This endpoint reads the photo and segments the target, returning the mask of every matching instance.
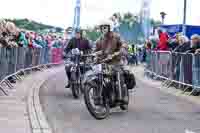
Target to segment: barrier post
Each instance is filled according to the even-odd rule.
[[[193,60],[192,58],[193,62],[192,67],[192,76],[193,80],[192,81],[192,85],[195,86],[195,87],[194,86],[195,91],[200,92],[200,88],[197,88],[196,86],[200,87],[200,54],[196,54],[192,56]]]

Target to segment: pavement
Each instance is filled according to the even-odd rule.
[[[66,89],[65,85],[67,81],[63,66],[61,66],[40,72],[36,72],[30,75],[25,76],[22,81],[17,82],[14,86],[15,89],[9,90],[9,96],[0,96],[0,131],[8,133],[126,133],[134,133],[132,132],[141,133],[200,133],[200,109],[198,96],[196,99],[190,100],[191,96],[185,96],[181,94],[175,89],[171,88],[167,89],[161,87],[161,83],[144,77],[143,67],[134,67],[130,69],[135,73],[137,81],[136,91],[131,93],[129,108],[128,112],[123,112],[118,108],[112,110],[110,115],[107,119],[99,121],[94,119],[88,112],[82,98],[78,100],[73,99],[70,89]]]
[[[40,94],[40,101],[43,110],[47,117],[49,125],[52,129],[53,133],[134,133],[132,132],[141,133],[194,133],[200,133],[200,125],[199,127],[200,119],[200,105],[185,98],[183,98],[166,92],[161,89],[160,84],[156,81],[150,80],[143,77],[143,69],[139,67],[132,68],[136,76],[137,80],[137,85],[136,92],[131,93],[131,98],[128,112],[121,112],[120,108],[113,109],[110,115],[107,119],[99,121],[94,119],[88,112],[84,103],[83,98],[79,100],[73,99],[72,95],[70,90],[65,88],[65,85],[67,81],[64,71],[64,68],[61,68],[55,75],[51,77],[41,86],[39,96]]]
[[[168,88],[164,87],[160,81],[149,78],[147,76],[143,76],[145,75],[144,72],[144,68],[143,66],[139,66],[137,67],[133,67],[131,70],[137,75],[137,79],[140,80],[141,80],[153,86],[155,87],[153,88],[161,89],[159,90],[165,93],[173,95],[186,100],[200,105],[200,96],[198,96],[188,95],[190,94],[189,92],[185,92],[184,94],[183,89],[178,89],[174,87],[170,87]]]
[[[40,72],[35,72],[30,75],[26,75],[22,77],[23,80],[17,82],[12,90],[7,90],[9,95],[10,96],[3,96],[3,94],[1,94],[0,99],[0,131],[3,133],[51,133],[51,128],[48,127],[48,124],[41,108],[39,101],[39,90],[41,85],[47,80],[49,76],[52,76],[52,74],[55,74],[58,68],[53,68]],[[3,87],[6,88],[6,86]]]

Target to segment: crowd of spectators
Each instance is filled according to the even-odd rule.
[[[160,29],[158,31],[158,37],[154,36],[156,35],[151,35],[149,39],[146,42],[145,47],[146,51],[152,50],[155,51],[160,51],[165,53],[165,51],[170,51],[171,53],[169,57],[169,54],[157,54],[163,56],[148,56],[146,57],[147,67],[151,67],[151,69],[159,75],[163,76],[170,79],[177,81],[185,84],[173,83],[173,85],[184,88],[186,84],[198,86],[200,85],[199,69],[200,65],[199,59],[200,59],[196,54],[200,54],[200,35],[196,34],[194,34],[189,38],[181,33],[177,33],[172,37],[169,36],[167,32],[165,32]],[[150,65],[151,60],[155,60],[154,59],[153,57],[157,57],[155,63],[157,64]],[[189,87],[187,86],[189,91],[190,90],[194,89],[194,87]],[[195,56],[192,56],[193,53]],[[158,67],[158,63],[160,63],[159,65]],[[163,68],[158,68],[161,67]]]
[[[55,63],[59,62],[61,59],[60,55],[62,54],[62,50],[67,42],[66,40],[54,33],[40,34],[39,33],[18,28],[14,23],[8,21],[2,20],[0,20],[0,69],[1,67],[0,76],[0,80],[5,77],[5,76],[15,72],[15,71],[19,69],[17,68],[22,65],[24,67],[30,67],[36,65],[40,63],[48,63],[48,62]],[[25,50],[25,57],[23,56],[23,52],[15,53],[13,48],[18,48],[20,47],[29,49]],[[42,47],[43,53],[39,54],[38,54],[36,49],[33,53],[34,48],[41,49]],[[8,80],[13,83],[15,83],[15,79],[13,77],[9,77]],[[16,63],[16,58],[12,58],[17,55],[15,54],[17,53],[18,55],[17,61]],[[2,52],[5,50],[7,52]],[[40,57],[40,62],[39,61],[38,57],[39,59]]]
[[[165,32],[163,32],[160,28],[158,31],[158,37],[152,36],[146,41],[146,45],[145,45],[147,49],[163,51],[181,52],[182,53],[193,53],[195,54],[200,53],[200,35],[196,34],[192,35],[190,39],[186,36],[185,36],[180,33],[178,33],[172,37],[168,37],[170,36]]]
[[[65,42],[63,38],[56,35],[56,34],[50,33],[45,35],[43,34],[39,34],[35,32],[26,30],[20,29],[13,23],[8,21],[2,20],[0,20],[0,48],[3,47],[10,47],[8,48],[17,47],[39,48],[52,47],[59,48],[63,46]]]

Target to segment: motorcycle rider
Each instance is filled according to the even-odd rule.
[[[103,38],[102,36],[98,41],[97,39],[96,46],[96,51],[102,51],[101,55],[97,57],[101,58],[99,59],[101,60],[105,58],[109,58],[111,60],[107,63],[112,66],[113,66],[112,68],[116,76],[116,73],[119,73],[120,80],[123,81],[124,78],[123,73],[124,75],[121,65],[121,56],[120,51],[122,47],[122,42],[118,33],[113,32],[111,29],[112,27],[111,28],[112,23],[108,21],[109,22],[104,22],[100,25],[100,29],[103,34]],[[122,83],[121,86],[121,90],[118,90],[117,99],[118,101],[122,102],[127,103],[128,100],[129,99],[118,91],[124,92],[123,91],[124,86],[123,88],[124,83]],[[110,56],[114,54],[115,53],[120,53],[118,54],[112,58],[112,56]]]
[[[83,38],[82,34],[82,30],[78,29],[76,29],[75,32],[75,37],[74,37],[70,40],[68,44],[64,50],[65,54],[68,55],[71,50],[77,48],[81,51],[84,53],[82,54],[87,54],[90,50],[91,52],[91,48],[89,42],[86,38]],[[65,88],[69,88],[70,87],[70,83],[71,73],[70,71],[71,67],[70,65],[66,67],[65,67],[67,78],[68,76],[68,82],[66,86],[65,87]]]

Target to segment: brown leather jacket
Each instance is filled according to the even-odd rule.
[[[102,59],[108,57],[106,56],[111,55],[115,53],[115,52],[119,52],[122,45],[122,43],[119,36],[113,32],[110,32],[106,34],[106,35],[96,42],[96,51],[102,51],[103,53],[100,58]],[[120,59],[121,59],[120,55],[115,58],[113,58],[113,60],[108,64],[118,64],[120,63]]]

